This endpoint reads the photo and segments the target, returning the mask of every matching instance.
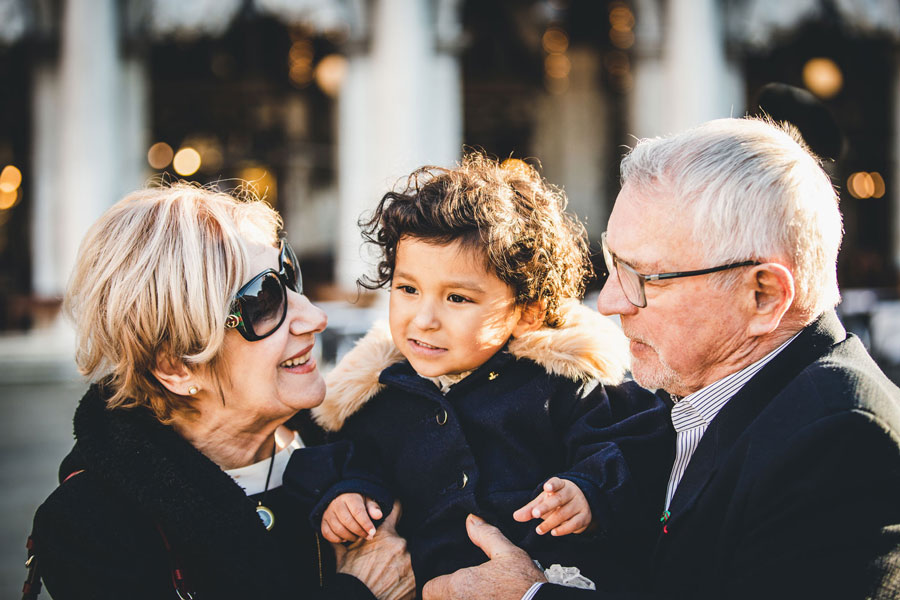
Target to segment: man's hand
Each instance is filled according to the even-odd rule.
[[[346,493],[338,496],[331,502],[323,514],[321,528],[322,534],[325,539],[332,543],[351,542],[364,538],[371,539],[377,531],[372,521],[380,519],[383,515],[381,510],[377,503],[356,493]]]
[[[466,522],[467,532],[472,542],[485,552],[489,561],[478,566],[462,569],[451,574],[438,577],[428,582],[423,589],[423,600],[478,600],[489,597],[493,600],[519,600],[534,583],[546,581],[544,576],[525,551],[512,544],[499,530],[474,515],[469,515]]]
[[[362,581],[379,600],[412,600],[415,594],[415,581],[405,540],[396,533],[396,525],[401,513],[400,503],[395,502],[391,513],[380,526],[372,538],[352,545],[348,548],[341,544],[333,544],[336,558],[338,572],[351,575]]]
[[[544,483],[543,492],[530,502],[513,513],[513,517],[516,521],[525,522],[534,518],[543,518],[543,522],[536,528],[537,533],[542,535],[549,531],[554,536],[560,536],[572,533],[578,534],[584,531],[591,523],[592,515],[590,507],[581,489],[570,480],[554,477]]]

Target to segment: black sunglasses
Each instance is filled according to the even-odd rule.
[[[302,278],[296,256],[287,241],[282,240],[279,258],[279,270],[268,269],[258,274],[239,289],[232,303],[230,312],[225,321],[226,328],[235,329],[249,342],[260,340],[274,333],[285,320],[287,311],[287,288],[299,294],[303,293]]]

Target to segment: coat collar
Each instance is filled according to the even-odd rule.
[[[540,365],[552,374],[583,381],[597,380],[606,385],[620,384],[628,367],[629,359],[627,339],[613,322],[594,311],[576,302],[572,302],[563,310],[564,326],[557,328],[545,327],[510,341],[507,347],[511,359],[528,359]],[[379,376],[385,369],[405,359],[393,343],[386,323],[378,322],[344,357],[326,377],[327,391],[325,401],[312,411],[315,421],[328,431],[340,430],[345,421],[385,387]]]
[[[72,455],[80,467],[90,471],[110,492],[135,505],[136,510],[151,522],[160,525],[186,555],[209,557],[221,574],[223,588],[243,589],[247,586],[246,575],[249,569],[263,579],[277,578],[278,574],[271,560],[274,550],[254,509],[254,504],[226,473],[169,427],[158,422],[150,412],[139,408],[107,410],[101,387],[94,385],[83,398],[76,412],[74,422],[76,445]],[[71,457],[66,465],[74,465]]]
[[[385,386],[395,387],[420,396],[441,400],[444,396],[435,383],[429,378],[422,377],[415,371],[406,359],[389,366],[382,371],[379,377],[379,383]],[[493,378],[495,373],[502,371],[506,365],[516,360],[516,357],[509,353],[507,345],[483,364],[453,386],[447,396],[460,394],[477,385],[486,378]]]
[[[670,505],[671,518],[668,523],[671,527],[696,501],[718,468],[720,458],[727,455],[740,436],[780,391],[804,369],[834,346],[846,339],[847,334],[834,311],[827,311],[809,325],[780,353],[748,382],[722,409],[705,432],[691,458]]]

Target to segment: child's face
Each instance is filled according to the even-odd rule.
[[[521,308],[516,305],[512,288],[486,269],[483,258],[477,251],[462,249],[458,242],[436,244],[405,236],[397,246],[395,267],[390,294],[390,328],[394,343],[420,375],[432,377],[469,371],[483,364],[505,344],[510,337],[524,328]]]

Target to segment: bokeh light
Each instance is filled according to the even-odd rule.
[[[239,173],[239,178],[245,181],[247,188],[257,196],[266,200],[270,204],[274,206],[277,199],[278,192],[277,187],[277,180],[267,167],[260,165],[250,165],[241,169]]]
[[[217,136],[213,135],[198,134],[194,134],[184,138],[182,143],[184,147],[196,150],[200,157],[200,165],[199,169],[205,173],[217,173],[224,163],[224,155],[221,142]]]
[[[299,87],[304,87],[312,81],[313,77],[313,62],[314,54],[312,42],[308,38],[296,36],[290,48],[288,57],[289,77],[293,83]]]
[[[624,2],[612,2],[609,7],[609,18],[612,28],[619,31],[628,31],[632,30],[635,24],[635,18],[629,7]]]
[[[568,49],[569,41],[567,34],[562,30],[556,27],[550,27],[544,32],[542,39],[542,44],[544,51],[551,54],[556,53],[564,53]]]
[[[802,71],[802,76],[805,86],[813,93],[821,98],[826,99],[834,97],[843,88],[843,76],[839,67],[831,58],[817,57],[806,62]]]
[[[346,73],[347,66],[347,62],[346,58],[338,54],[331,54],[322,58],[315,69],[314,76],[317,84],[324,93],[331,97],[336,97],[339,92]]]
[[[173,167],[176,173],[182,176],[190,176],[197,172],[201,165],[201,157],[198,151],[191,147],[182,147],[175,155],[173,161]]]
[[[152,168],[159,170],[165,169],[172,161],[174,156],[174,152],[171,146],[164,142],[157,142],[151,146],[148,152],[147,157],[148,162]]]
[[[634,45],[635,39],[634,33],[631,31],[620,31],[616,29],[611,29],[609,35],[611,43],[618,48],[623,49],[627,49]]]
[[[883,178],[880,173],[876,172],[870,172],[869,174],[873,181],[874,186],[874,190],[872,196],[874,198],[882,198],[885,193],[885,183]]]
[[[548,55],[545,59],[545,72],[548,77],[556,79],[567,78],[571,70],[571,62],[567,56],[563,54],[554,54],[556,53]]]
[[[635,20],[634,15],[628,6],[621,2],[612,2],[609,8],[609,19],[610,25],[609,38],[611,43],[618,48],[623,49],[627,49],[634,45],[635,39],[633,28],[635,24]]]
[[[847,184],[847,188],[849,192],[854,198],[863,199],[871,197],[875,190],[874,182],[871,176],[866,172],[855,172],[848,177]]]
[[[17,202],[19,197],[19,189],[14,189],[10,191],[6,191],[0,190],[0,211],[4,211],[9,209],[14,206]]]
[[[22,179],[21,171],[15,165],[6,165],[0,173],[0,192],[7,193],[14,192],[20,186]]]
[[[881,174],[877,172],[861,172],[855,172],[848,177],[847,184],[847,190],[855,199],[882,198],[885,193],[885,183]]]

